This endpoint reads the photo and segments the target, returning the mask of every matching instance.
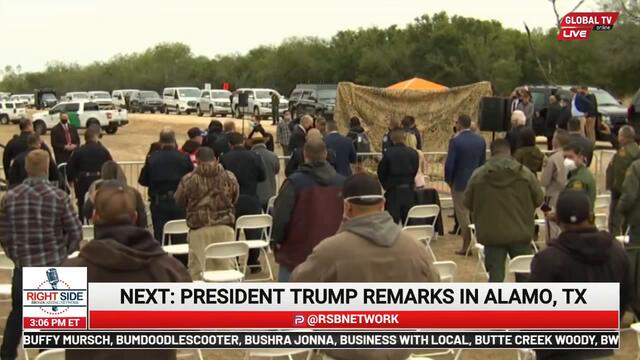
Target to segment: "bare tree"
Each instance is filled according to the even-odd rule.
[[[556,22],[558,31],[560,31],[562,18],[565,16],[560,16],[560,15],[557,8],[557,0],[548,0],[551,2],[554,13],[556,18]],[[569,13],[577,11],[580,7],[584,4],[585,0],[579,0],[576,4],[571,11],[567,12]]]

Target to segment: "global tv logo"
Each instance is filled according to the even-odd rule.
[[[619,16],[618,12],[573,12],[564,16],[560,24],[560,30],[557,37],[558,40],[588,40],[592,31],[611,31]]]
[[[86,328],[87,308],[87,291],[86,268],[58,267],[59,268],[32,267],[24,268],[23,279],[23,319],[25,328],[34,329],[53,329]]]

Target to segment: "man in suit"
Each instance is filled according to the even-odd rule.
[[[327,124],[327,129],[328,133],[325,138],[325,142],[328,148],[335,153],[335,164],[337,172],[343,176],[348,177],[352,175],[351,164],[355,163],[357,159],[355,148],[352,141],[348,137],[341,135],[338,131],[337,124],[333,121],[329,121]]]
[[[254,215],[262,213],[262,208],[258,193],[258,184],[266,180],[266,171],[261,157],[255,152],[246,149],[244,136],[236,132],[228,134],[230,150],[219,159],[224,168],[234,174],[239,184],[239,195],[238,200],[235,205],[235,211],[236,219],[245,215]],[[251,271],[253,273],[260,272],[259,259],[259,249],[252,249],[249,254],[248,265],[252,266]],[[260,238],[261,230],[246,230],[245,235],[247,239],[255,240]]]
[[[309,115],[304,115],[301,119],[299,124],[295,125],[290,138],[289,143],[289,150],[292,154],[296,148],[303,148],[306,141],[306,136],[308,132],[313,126],[313,118]]]
[[[14,135],[12,139],[6,144],[3,154],[3,166],[6,180],[8,180],[10,176],[9,172],[13,161],[19,155],[30,149],[28,142],[29,136],[34,133],[33,125],[31,119],[22,119],[19,123],[20,135]],[[40,149],[44,150],[50,153],[49,147],[42,141]]]
[[[483,138],[479,135],[470,130],[471,124],[471,118],[467,115],[463,114],[458,117],[456,124],[458,132],[449,142],[447,157],[445,165],[445,181],[450,186],[455,213],[456,218],[460,227],[463,238],[462,248],[456,254],[461,255],[465,255],[470,244],[471,236],[468,226],[470,222],[469,217],[469,210],[464,205],[464,194],[469,180],[472,174],[476,169],[484,164],[486,157],[486,144]]]
[[[419,157],[417,152],[412,148],[406,146],[405,142],[406,136],[403,129],[393,130],[390,137],[393,144],[384,153],[377,170],[378,177],[385,191],[385,208],[391,215],[396,223],[404,224],[409,210],[415,205],[415,178],[419,168]]]
[[[60,164],[68,162],[72,152],[80,145],[80,138],[77,129],[69,123],[69,118],[67,112],[63,111],[59,113],[60,122],[51,129],[51,144],[53,148],[56,162]]]
[[[551,95],[549,98],[549,106],[546,112],[545,119],[545,135],[547,139],[548,150],[553,150],[553,139],[560,115],[562,110],[562,106],[560,104],[560,99],[559,95]]]

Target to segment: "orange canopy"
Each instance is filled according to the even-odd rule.
[[[449,89],[446,86],[433,82],[423,79],[415,77],[411,79],[400,82],[387,87],[387,89],[406,90],[404,89],[417,90],[440,91]]]

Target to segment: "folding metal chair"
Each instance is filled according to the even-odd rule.
[[[531,263],[534,255],[521,255],[510,259],[507,265],[506,274],[530,274],[531,270]]]
[[[176,235],[184,235],[188,234],[189,230],[185,219],[178,220],[173,220],[169,221],[164,225],[163,230],[162,245],[171,245],[172,241],[172,237]],[[168,243],[164,241],[168,239]]]
[[[427,250],[432,256],[434,261],[436,260],[435,254],[430,247],[430,243],[435,235],[435,229],[433,225],[416,225],[412,226],[405,226],[402,230],[412,236],[425,245]]]
[[[271,215],[265,214],[259,215],[245,215],[237,219],[235,228],[236,238],[238,238],[240,232],[243,231],[245,235],[245,239],[244,242],[248,245],[250,249],[260,249],[260,252],[263,254],[268,272],[268,277],[264,278],[245,280],[248,281],[253,281],[274,280],[274,277],[268,255],[270,251],[271,230],[273,221]],[[248,239],[246,230],[250,230],[253,229],[260,229],[262,230],[260,239]],[[258,265],[250,265],[247,267],[256,266],[260,266]]]
[[[418,205],[412,207],[409,211],[406,218],[404,226],[407,227],[411,219],[426,219],[433,218],[430,225],[435,226],[437,218],[440,213],[440,207],[437,205]]]
[[[245,242],[233,241],[231,242],[226,242],[210,244],[205,249],[205,264],[207,259],[222,260],[228,260],[234,263],[234,269],[222,270],[207,270],[205,265],[202,278],[206,282],[240,282],[244,280],[249,249],[249,247]]]
[[[440,275],[440,282],[453,282],[455,276],[457,272],[457,264],[453,261],[437,261],[432,263]]]

